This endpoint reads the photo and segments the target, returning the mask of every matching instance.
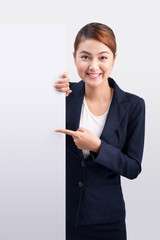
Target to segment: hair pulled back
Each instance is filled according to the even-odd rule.
[[[74,56],[76,56],[76,52],[81,41],[85,40],[86,39],[93,39],[97,40],[101,42],[111,49],[112,52],[114,56],[115,56],[117,49],[116,43],[116,39],[113,31],[111,28],[104,24],[95,22],[93,22],[86,25],[81,29],[80,30],[77,34],[76,39],[75,37],[74,48]]]

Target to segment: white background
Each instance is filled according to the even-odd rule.
[[[131,1],[127,0],[103,0],[95,1],[91,0],[71,1],[59,1],[47,0],[35,1],[31,0],[25,1],[1,1],[0,10],[0,23],[66,23],[67,27],[67,70],[72,81],[79,81],[80,79],[75,68],[72,54],[73,50],[73,45],[75,37],[80,28],[91,22],[100,22],[109,26],[113,29],[117,39],[118,54],[112,76],[122,89],[136,94],[144,98],[146,103],[146,133],[145,146],[142,167],[142,172],[137,179],[133,180],[123,179],[123,188],[127,210],[127,228],[129,240],[156,239],[160,238],[159,230],[160,194],[159,186],[160,178],[159,170],[160,166],[159,147],[159,125],[160,121],[159,102],[160,73],[159,69],[160,41],[160,35],[159,24],[160,20],[159,9],[159,0],[154,0],[150,1],[140,0]]]
[[[65,239],[65,137],[54,132],[55,128],[65,128],[65,96],[57,92],[53,86],[54,82],[59,79],[59,76],[65,67],[65,39],[66,31],[64,24],[24,24],[1,24],[0,27],[0,240],[40,240]]]

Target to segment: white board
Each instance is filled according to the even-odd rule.
[[[5,240],[50,240],[56,239],[61,240],[65,239],[65,135],[53,132],[57,128],[65,128],[65,94],[56,91],[53,85],[60,77],[59,77],[65,70],[65,41],[66,30],[64,24],[1,24],[0,27],[0,239]]]

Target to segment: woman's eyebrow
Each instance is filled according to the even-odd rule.
[[[90,55],[92,54],[86,51],[81,51],[80,54],[83,53]],[[98,55],[104,53],[110,54],[108,53],[110,52],[104,51],[101,52],[96,55]]]

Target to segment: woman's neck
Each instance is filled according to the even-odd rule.
[[[106,81],[102,84],[96,87],[92,87],[88,86],[85,82],[85,98],[86,98],[90,101],[95,102],[100,101],[98,102],[110,101],[112,93],[112,91],[108,83],[108,80]]]

